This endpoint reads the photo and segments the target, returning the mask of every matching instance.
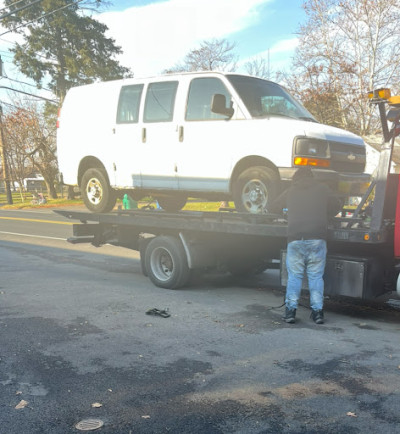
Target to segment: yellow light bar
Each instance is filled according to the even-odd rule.
[[[297,166],[306,166],[321,167],[325,167],[325,168],[330,166],[330,161],[328,160],[323,159],[319,159],[303,157],[295,157],[294,161],[294,165]]]
[[[368,98],[373,99],[384,99],[389,100],[391,97],[391,92],[389,88],[382,88],[372,91],[368,92]]]
[[[390,97],[388,102],[389,102],[390,105],[399,105],[400,103],[400,96],[394,96]]]

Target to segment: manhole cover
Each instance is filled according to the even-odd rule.
[[[104,422],[98,419],[87,419],[79,422],[75,425],[75,428],[82,431],[88,431],[95,430],[103,426]]]

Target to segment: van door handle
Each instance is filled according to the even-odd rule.
[[[147,136],[146,129],[147,128],[142,128],[142,142],[145,143],[146,143]]]
[[[179,141],[182,142],[183,142],[184,138],[184,128],[185,127],[181,126],[179,128]]]

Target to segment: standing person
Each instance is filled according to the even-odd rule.
[[[327,185],[315,180],[311,168],[303,167],[297,170],[292,179],[292,185],[277,198],[267,209],[271,212],[280,212],[286,207],[288,211],[288,240],[286,260],[288,275],[285,300],[286,309],[284,319],[288,323],[294,323],[304,275],[307,274],[310,294],[311,316],[315,323],[320,324],[324,323],[323,302],[324,285],[323,276],[325,267],[327,250],[326,241],[327,236],[328,216],[338,210],[340,205],[338,199],[333,197],[331,191]]]

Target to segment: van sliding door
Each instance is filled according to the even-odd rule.
[[[114,145],[112,154],[113,158],[115,179],[110,181],[119,187],[131,187],[140,185],[140,175],[141,135],[141,128],[139,124],[139,111],[144,84],[136,84],[122,87],[120,92],[116,120],[116,124],[113,130],[114,134]]]

